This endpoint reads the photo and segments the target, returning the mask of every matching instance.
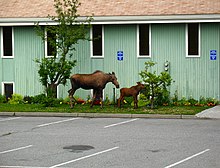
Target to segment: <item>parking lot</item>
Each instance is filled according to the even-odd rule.
[[[169,168],[173,167],[180,168],[216,168],[220,167],[220,120],[167,119],[113,118],[82,118],[60,117],[0,117],[0,168],[21,168],[52,167],[97,168],[144,168]]]

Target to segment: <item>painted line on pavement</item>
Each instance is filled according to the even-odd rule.
[[[42,124],[40,125],[38,125],[34,128],[38,127],[36,128],[41,127],[42,127],[51,125],[61,123],[70,121],[75,120],[80,118],[72,118],[70,119],[62,120],[54,122]]]
[[[21,147],[9,150],[0,152],[0,154],[3,154],[16,151],[28,148],[32,147],[34,145],[30,145],[22,147]]]
[[[134,119],[133,119],[126,121],[122,122],[109,125],[103,127],[106,128],[107,128],[115,126],[124,124],[138,120],[138,118]]]
[[[170,168],[180,164],[193,158],[200,155],[205,153],[206,152],[210,150],[211,149],[207,149],[191,156],[184,159],[175,163],[165,167],[163,168]]]
[[[65,165],[71,163],[81,160],[89,158],[97,155],[112,151],[113,150],[117,149],[120,147],[115,147],[113,148],[112,148],[102,151],[89,155],[82,157],[72,160],[58,164],[50,167],[48,168],[53,168]]]
[[[47,167],[38,167],[24,166],[1,166],[0,164],[0,168],[49,168]]]
[[[18,119],[22,117],[11,117],[13,118],[8,118],[0,120],[0,122],[8,121]]]

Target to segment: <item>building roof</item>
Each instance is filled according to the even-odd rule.
[[[184,17],[187,19],[188,16],[201,16],[204,20],[204,16],[210,18],[216,18],[220,19],[220,0],[110,0],[79,0],[81,4],[78,10],[80,16],[89,16],[94,15],[95,18],[101,18],[106,19],[111,18],[115,19],[124,18],[133,18],[131,19],[140,18],[144,19],[149,18],[160,18],[167,17],[171,18],[180,17]],[[53,7],[54,0],[0,0],[0,23],[2,19],[3,20],[17,19],[36,18],[40,19],[45,18],[49,15],[55,15],[54,6]]]

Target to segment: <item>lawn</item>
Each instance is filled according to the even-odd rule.
[[[128,105],[121,108],[116,107],[113,105],[105,105],[101,110],[100,106],[96,105],[92,108],[87,104],[81,105],[83,104],[79,104],[75,105],[73,109],[70,109],[69,105],[65,104],[61,104],[56,106],[57,107],[44,107],[43,105],[39,104],[18,104],[16,105],[4,103],[0,103],[0,112],[47,112],[78,113],[108,113],[129,114],[160,114],[181,115],[194,115],[210,107],[206,106],[200,107],[202,106],[161,106],[154,109],[150,109],[149,107],[140,107],[137,109],[133,109],[133,107]]]

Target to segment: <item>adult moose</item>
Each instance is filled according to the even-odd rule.
[[[116,77],[114,72],[110,73],[105,73],[101,71],[98,70],[91,74],[75,74],[70,77],[71,84],[72,88],[68,91],[70,99],[70,107],[73,108],[73,102],[72,104],[73,98],[73,96],[76,90],[80,88],[88,90],[89,89],[93,89],[93,96],[92,101],[90,107],[92,107],[97,94],[100,94],[101,92],[101,108],[103,107],[102,98],[103,100],[102,94],[103,90],[105,87],[107,83],[111,82],[117,87],[115,88],[119,88],[119,84]]]
[[[129,88],[121,88],[120,91],[120,98],[118,100],[118,107],[121,107],[121,101],[125,100],[124,99],[124,97],[128,97],[132,96],[134,100],[134,107],[135,109],[138,108],[138,102],[137,97],[140,91],[145,88],[145,85],[140,83],[141,82],[137,82],[137,85],[135,86],[133,86]]]

